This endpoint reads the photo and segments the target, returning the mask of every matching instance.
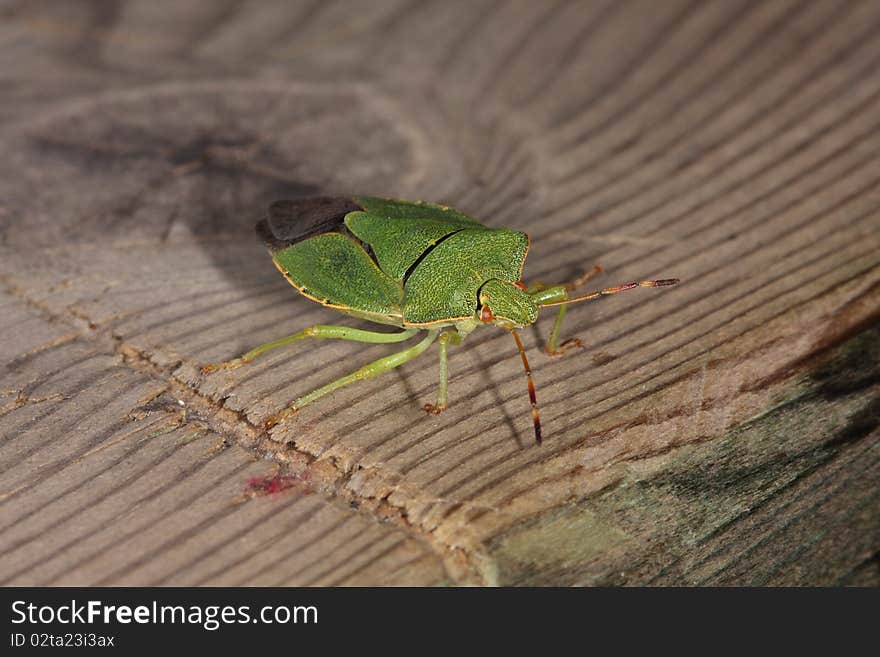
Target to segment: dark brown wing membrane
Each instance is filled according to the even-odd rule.
[[[272,252],[293,245],[315,235],[342,229],[345,214],[362,209],[352,199],[343,197],[314,197],[301,199],[276,201],[269,207],[267,216],[256,224],[256,232]]]

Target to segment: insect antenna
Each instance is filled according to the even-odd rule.
[[[521,340],[515,329],[509,329],[515,339],[524,367],[527,380],[532,412],[532,416],[536,441],[539,446],[542,442],[541,426],[538,412],[535,389],[531,374],[530,366]]]
[[[674,278],[670,279],[650,280],[638,282],[632,282],[600,290],[587,294],[560,301],[540,304],[541,307],[555,306],[595,299],[604,296],[613,294],[640,287],[657,287],[670,286],[679,283],[679,279]]]

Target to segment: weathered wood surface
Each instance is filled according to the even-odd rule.
[[[0,227],[0,352],[5,363],[0,408],[0,580],[5,584],[551,584],[880,584],[880,158],[880,4],[873,2],[371,2],[151,2],[3,3],[0,25]],[[534,447],[521,366],[509,336],[484,329],[451,351],[451,409],[436,418],[419,409],[437,393],[434,354],[321,400],[266,434],[261,422],[295,397],[390,349],[333,342],[281,350],[244,369],[202,377],[197,367],[336,315],[300,298],[278,275],[251,229],[266,204],[280,197],[354,192],[443,200],[492,224],[526,230],[533,236],[526,280],[565,280],[598,261],[608,273],[601,283],[678,275],[679,288],[639,291],[570,309],[568,331],[587,347],[558,361],[539,354],[551,318],[526,334],[546,433],[544,447]],[[267,494],[247,482],[276,474],[291,488]]]

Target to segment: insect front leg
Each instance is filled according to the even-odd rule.
[[[604,271],[598,264],[575,280],[565,284],[553,286],[547,286],[539,282],[526,288],[526,293],[531,295],[534,302],[538,306],[549,303],[564,301],[570,297],[570,293],[582,286],[589,280]],[[583,342],[577,338],[572,338],[559,345],[558,341],[562,323],[567,311],[567,305],[563,304],[559,308],[550,337],[545,348],[546,353],[553,356],[560,356],[570,349],[575,348],[583,348]]]
[[[565,351],[570,344],[579,347],[583,345],[576,339],[567,341],[557,348],[558,333],[568,304],[592,300],[630,290],[641,288],[649,288],[664,287],[678,284],[680,280],[675,278],[631,282],[594,291],[588,294],[570,297],[571,286],[558,286],[542,290],[531,295],[533,302],[539,306],[560,306],[551,336],[546,349],[549,354],[557,355]]]
[[[395,368],[414,358],[426,350],[437,337],[440,329],[430,331],[424,339],[412,347],[379,359],[362,367],[350,374],[335,380],[308,394],[296,399],[291,405],[267,419],[264,423],[265,428],[269,429],[275,425],[283,418],[297,411],[313,401],[325,395],[353,382],[372,377]]]
[[[545,348],[545,352],[549,355],[554,356],[560,356],[570,349],[575,348],[582,348],[584,343],[578,338],[572,338],[559,345],[558,342],[562,324],[567,310],[568,305],[561,305],[558,310],[551,333]],[[542,293],[541,296],[545,302],[550,301],[560,301],[569,298],[569,291],[563,286],[553,288],[549,288]]]
[[[585,283],[597,275],[603,272],[601,265],[595,265],[592,269],[584,273],[576,279],[567,283],[560,285],[555,285],[551,286],[541,282],[535,282],[524,289],[526,293],[533,296],[538,292],[542,292],[551,288],[565,287],[570,292],[582,287]]]
[[[273,349],[287,345],[305,338],[338,339],[369,343],[392,343],[404,341],[415,335],[419,330],[414,328],[407,329],[399,333],[383,333],[341,326],[323,325],[315,325],[283,338],[265,343],[256,347],[240,357],[229,361],[206,365],[201,369],[206,374],[222,369],[234,369],[250,362],[261,355]]]
[[[439,414],[448,407],[448,368],[447,361],[448,343],[459,344],[462,338],[455,329],[450,328],[442,331],[439,336],[438,340],[439,362],[439,374],[440,376],[437,405],[428,403],[423,405],[423,410],[432,414]]]

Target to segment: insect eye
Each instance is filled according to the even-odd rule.
[[[513,284],[518,288],[523,291],[526,291],[526,286],[522,281],[518,281]]]
[[[481,310],[480,317],[481,321],[486,323],[493,322],[494,316],[491,310],[487,305],[483,305]]]

